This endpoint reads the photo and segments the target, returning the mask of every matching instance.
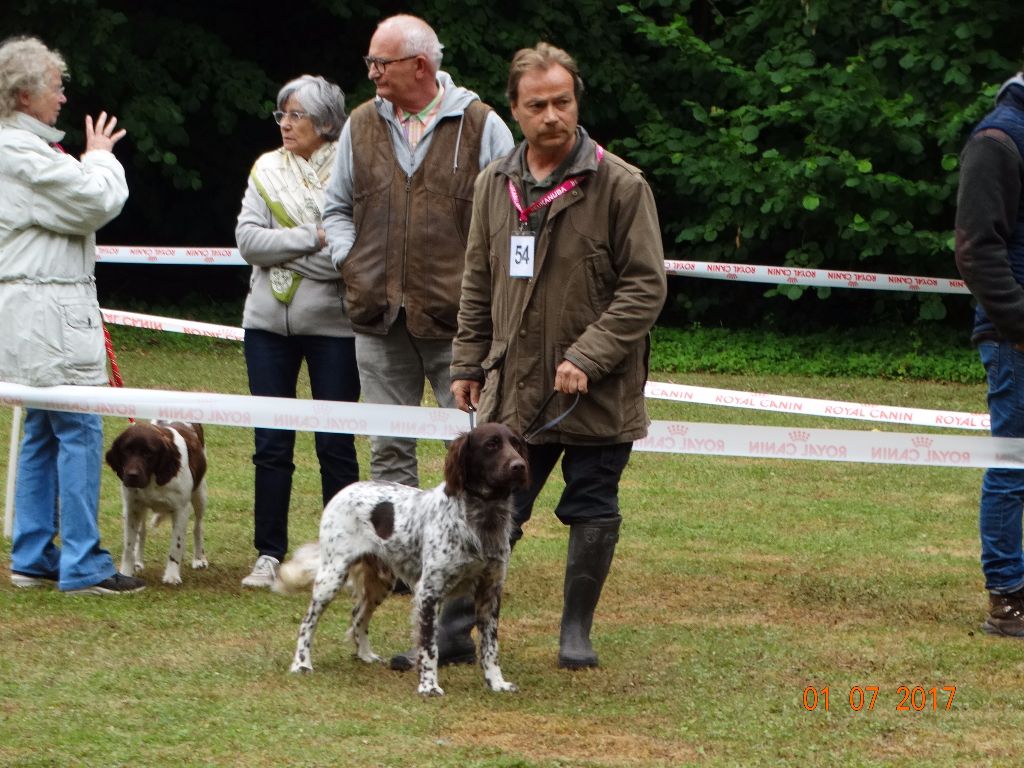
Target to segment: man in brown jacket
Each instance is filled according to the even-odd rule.
[[[512,61],[507,93],[513,114],[526,139],[508,156],[489,164],[476,181],[456,337],[453,343],[452,389],[458,408],[477,410],[480,421],[499,421],[527,432],[532,486],[517,498],[513,541],[519,539],[535,500],[559,459],[566,486],[554,513],[570,528],[558,666],[573,669],[598,666],[598,659],[589,639],[593,614],[611,563],[621,521],[617,489],[634,441],[646,436],[649,421],[644,398],[650,331],[664,302],[666,283],[660,230],[653,195],[641,172],[596,144],[578,124],[578,105],[583,86],[575,61],[565,52],[543,42],[534,48],[520,50]],[[466,639],[441,632],[450,655],[465,648]],[[441,626],[451,626],[457,603],[447,608]],[[568,412],[564,419],[542,431],[534,428]]]

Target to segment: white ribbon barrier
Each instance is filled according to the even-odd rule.
[[[101,263],[182,265],[246,266],[247,262],[241,257],[237,248],[120,246],[96,245],[96,260]]]
[[[34,388],[0,382],[0,405],[95,413],[100,415],[189,421],[228,426],[274,428],[416,438],[450,439],[469,428],[468,415],[458,410],[409,406],[397,406],[143,389],[65,386]],[[879,432],[654,421],[648,437],[633,444],[637,451],[766,458],[985,468],[989,467],[1024,468],[1024,439]]]
[[[739,391],[655,382],[648,382],[644,392],[648,398],[767,411],[918,426],[988,431],[990,427],[989,413],[971,413],[848,402]]]
[[[188,320],[183,320],[123,311],[101,309],[104,322],[116,325],[141,328],[165,332],[172,332],[240,341],[244,341],[244,330],[240,328]]]
[[[953,279],[851,271],[709,262],[665,260],[667,274],[695,277],[763,283],[899,291],[963,294],[970,294],[963,280]]]
[[[854,271],[678,260],[665,260],[667,274],[682,276],[764,283],[846,288],[963,294],[969,293],[963,280]],[[119,246],[105,245],[96,247],[97,262],[105,263],[184,265],[246,266],[237,248]]]
[[[174,420],[226,426],[279,428],[301,431],[339,432],[364,435],[386,435],[398,437],[452,439],[470,427],[468,414],[452,409],[370,404],[148,389],[77,386],[67,385],[39,388],[0,382],[0,406],[18,406],[71,412],[94,413],[107,417]]]
[[[1024,468],[1024,439],[952,436],[939,436],[928,434],[793,428],[654,421],[647,438],[634,442],[634,450],[743,457],[960,467]]]
[[[645,390],[647,398],[759,410],[910,425],[987,431],[990,427],[988,413],[970,413],[876,405],[709,388],[648,381]],[[102,309],[104,321],[112,324],[242,341],[245,333],[241,328],[127,312]]]

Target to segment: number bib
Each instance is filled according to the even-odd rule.
[[[520,230],[518,234],[511,235],[510,250],[509,275],[514,278],[534,278],[535,234],[527,230],[529,215],[549,205],[563,195],[579,186],[584,180],[586,176],[577,176],[566,180],[534,202],[528,207],[524,208],[520,194],[511,178],[507,179],[507,190],[513,206],[518,214]],[[600,163],[604,154],[603,148],[595,144],[596,161]]]
[[[509,271],[510,278],[532,278],[534,273],[535,236],[532,231],[511,235]]]

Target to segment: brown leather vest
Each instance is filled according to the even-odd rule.
[[[342,266],[348,312],[354,328],[363,333],[386,334],[404,304],[409,334],[424,339],[451,339],[455,333],[466,245],[471,216],[474,181],[478,175],[482,133],[490,108],[478,100],[469,105],[463,114],[442,118],[433,128],[427,154],[412,176],[407,176],[395,158],[389,127],[372,101],[360,105],[350,116],[353,159],[353,219],[357,239]]]

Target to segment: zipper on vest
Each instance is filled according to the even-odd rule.
[[[401,283],[401,306],[404,307],[404,298],[407,272],[408,258],[408,248],[410,236],[411,202],[411,195],[412,175],[407,173],[405,188],[406,197],[405,206],[405,218],[402,265],[403,269]],[[406,321],[408,324],[408,315]]]

